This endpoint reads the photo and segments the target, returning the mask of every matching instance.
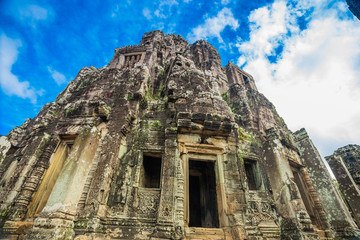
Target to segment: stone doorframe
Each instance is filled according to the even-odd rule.
[[[224,149],[213,145],[196,143],[184,143],[179,145],[184,172],[184,185],[185,189],[184,194],[185,194],[184,201],[184,226],[187,227],[189,226],[190,215],[189,208],[189,160],[202,161],[207,161],[214,162],[215,168],[216,186],[217,202],[219,222],[219,228],[229,226],[228,222],[227,212],[227,208],[225,190],[224,182],[223,165],[223,159]]]
[[[324,231],[329,231],[329,224],[327,220],[326,215],[319,199],[318,194],[315,190],[309,175],[304,165],[300,164],[293,160],[289,159],[289,162],[292,173],[292,179],[296,184],[299,190],[301,197],[306,209],[308,212],[309,216],[311,215],[308,208],[311,208],[315,215],[315,219],[311,219],[312,224],[317,230]],[[301,182],[299,183],[295,181],[295,174],[297,174]],[[304,196],[304,194],[300,188],[303,188],[303,191],[305,191],[307,196]],[[312,206],[307,205],[311,204]]]

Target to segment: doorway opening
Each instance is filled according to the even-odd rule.
[[[322,226],[322,222],[320,218],[320,216],[312,199],[310,195],[310,192],[307,187],[304,181],[301,173],[299,169],[292,167],[293,177],[294,175],[294,181],[296,184],[300,192],[300,194],[306,209],[310,217],[311,221],[313,225],[316,229],[324,229],[324,226]]]
[[[198,161],[190,160],[189,165],[189,227],[217,228],[219,228],[219,220],[217,200],[216,184],[215,169],[215,163],[208,161]]]

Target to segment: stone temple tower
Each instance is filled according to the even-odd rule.
[[[257,89],[253,77],[230,62],[223,68],[217,50],[203,39],[190,45],[179,35],[165,35],[160,30],[145,33],[139,45],[118,48],[108,66],[97,69],[93,67],[81,69],[77,76],[53,102],[46,104],[34,119],[29,119],[1,138],[0,197],[0,234],[2,239],[250,239],[358,239],[359,230],[337,192],[319,154],[303,128],[293,135],[273,106]]]

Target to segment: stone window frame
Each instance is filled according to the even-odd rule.
[[[260,160],[259,156],[253,153],[240,153],[239,158],[240,158],[239,161],[241,161],[241,166],[242,164],[244,168],[241,170],[239,171],[243,171],[244,180],[241,180],[244,182],[245,180],[248,185],[248,183],[245,167],[245,161],[248,161],[255,162],[259,178],[261,183],[259,189],[255,190],[249,190],[249,189],[247,190],[251,192],[262,191],[266,191],[265,182],[263,181],[267,181],[263,178],[267,176],[263,176],[263,172],[260,165]]]
[[[141,188],[145,190],[147,189],[152,190],[160,190],[162,187],[163,172],[164,160],[164,155],[162,151],[150,150],[148,151],[141,151],[140,157],[140,161],[138,167],[137,187]],[[158,188],[142,187],[141,184],[143,179],[142,178],[142,174],[144,163],[144,156],[148,156],[159,157],[161,162],[160,171],[159,186]]]
[[[264,191],[265,189],[264,184],[263,177],[261,173],[259,162],[259,158],[257,156],[245,155],[241,157],[243,159],[244,171],[246,178],[246,179],[248,186],[248,190],[251,191]],[[258,178],[260,183],[259,182],[259,187],[256,189],[250,189],[249,186],[249,181],[247,178],[246,170],[245,168],[245,164],[246,162],[249,163],[254,166],[257,173],[254,180],[256,185],[256,178]]]
[[[135,63],[139,62],[140,64],[144,62],[145,58],[146,52],[128,52],[130,53],[125,53],[120,55],[120,61],[122,66],[125,67],[134,67],[132,66],[136,64]],[[132,57],[135,57],[131,66]],[[138,55],[139,56],[140,56],[138,60],[136,60]],[[125,60],[128,59],[128,61]]]
[[[311,219],[311,223],[315,226],[320,230],[326,230],[327,226],[326,220],[322,219],[321,214],[322,216],[323,208],[318,203],[318,198],[317,194],[313,188],[312,184],[307,172],[306,167],[302,164],[300,164],[294,160],[290,158],[288,158],[289,165],[291,170],[291,174],[290,178],[296,185],[299,191],[300,197],[308,214],[310,215],[307,204],[312,204],[309,206],[313,209],[310,210],[313,211],[315,219]],[[296,183],[294,174],[297,174],[300,179],[300,186]],[[305,191],[306,196],[304,196],[300,191]],[[304,190],[300,190],[301,187]]]
[[[184,226],[190,228],[199,228],[197,227],[189,227],[190,218],[189,203],[189,161],[209,161],[214,162],[216,182],[217,202],[219,222],[219,228],[210,228],[213,229],[219,229],[228,226],[226,197],[226,193],[224,183],[225,183],[223,161],[224,149],[218,147],[212,146],[205,144],[185,144],[181,149],[184,154],[182,155],[182,159],[184,166],[184,185],[185,189],[184,194],[185,194],[184,201]]]
[[[38,187],[34,193],[29,204],[26,215],[26,218],[34,218],[38,216],[42,211],[46,205],[48,201],[57,180],[71,151],[72,146],[77,138],[79,134],[64,134],[57,136],[58,142],[55,148],[50,157],[49,162],[49,167],[45,171],[39,183]],[[57,163],[53,162],[57,154],[65,154],[64,159],[61,165],[61,168],[57,170],[55,168]],[[50,189],[48,185],[47,178],[48,178],[54,181]],[[44,190],[46,190],[49,189],[49,192],[45,195],[39,194]],[[55,176],[50,172],[55,170],[59,173]]]

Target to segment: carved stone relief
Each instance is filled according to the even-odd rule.
[[[129,209],[131,212],[135,213],[135,215],[139,217],[150,218],[156,218],[158,210],[160,195],[160,191],[161,190],[157,189],[156,189],[134,188],[133,193],[131,197],[130,203],[132,203]]]

